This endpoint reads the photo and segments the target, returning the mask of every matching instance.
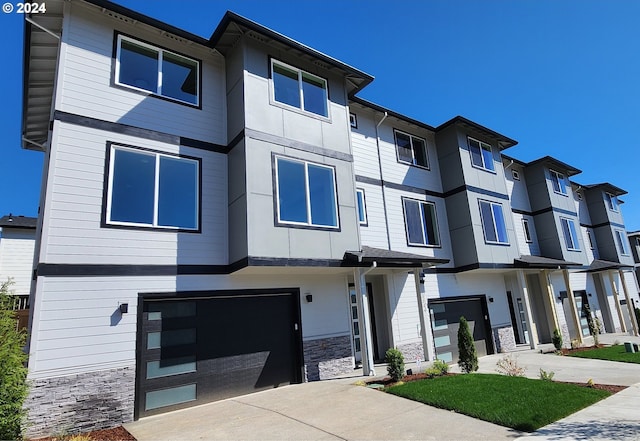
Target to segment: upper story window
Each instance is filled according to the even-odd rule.
[[[278,219],[279,223],[315,227],[338,228],[338,214],[336,185],[334,168],[327,166],[289,158],[276,157],[276,179]]]
[[[435,205],[434,203],[403,198],[403,202],[405,215],[405,220],[408,244],[419,246],[440,246],[440,242]]]
[[[587,230],[587,235],[589,243],[590,249],[595,249],[593,234],[591,230]]]
[[[357,115],[350,113],[349,116],[350,127],[355,128],[357,129],[358,127],[357,119]]]
[[[394,130],[395,139],[398,161],[429,169],[428,157],[426,143],[424,139],[396,130]]]
[[[200,160],[112,144],[110,148],[108,192],[106,214],[106,224],[116,225],[191,230],[199,230],[199,191]]]
[[[579,251],[580,249],[577,232],[574,221],[570,219],[566,218],[560,218],[561,223],[566,246],[568,250]]]
[[[566,181],[564,175],[553,170],[550,171],[551,180],[554,192],[563,195],[567,195]]]
[[[485,242],[492,244],[509,244],[503,212],[502,204],[479,200],[480,211],[484,234]]]
[[[619,230],[615,230],[616,239],[621,255],[627,256],[630,255],[629,251],[629,247],[627,246],[626,235],[624,231]]]
[[[616,196],[610,193],[605,193],[606,202],[608,207],[611,211],[618,212],[618,210],[619,204]]]
[[[492,150],[492,146],[481,141],[469,137],[468,142],[472,165],[475,167],[494,172],[495,169]]]
[[[524,232],[525,240],[528,244],[533,242],[528,219],[522,219]]]
[[[199,89],[200,85],[199,76],[200,67],[198,61],[183,56],[130,38],[122,35],[118,35],[116,60],[115,79],[116,84],[147,92],[192,105],[199,105]]]
[[[368,224],[367,217],[365,198],[365,194],[363,189],[356,189],[357,203],[358,216],[359,224],[365,226]]]
[[[520,175],[518,171],[514,170],[512,170],[512,175],[514,180],[520,180]]]
[[[327,81],[324,79],[284,63],[272,59],[271,64],[273,87],[273,99],[277,102],[308,112],[328,118],[328,96]]]

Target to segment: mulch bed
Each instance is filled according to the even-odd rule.
[[[120,426],[115,428],[99,430],[85,433],[76,436],[88,437],[92,441],[136,441],[136,438],[131,435],[124,427]],[[66,441],[70,439],[73,439],[74,435],[68,435],[70,436],[40,438],[29,440],[32,441]]]
[[[561,351],[562,355],[567,355],[573,353],[586,351],[598,348],[602,348],[606,347],[605,345],[601,344],[598,345],[588,346],[573,348],[562,348]]]

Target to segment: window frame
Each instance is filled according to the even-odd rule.
[[[503,205],[500,203],[487,200],[478,199],[478,203],[481,222],[482,227],[483,231],[483,236],[486,244],[497,245],[510,245],[506,223],[506,219],[504,213]],[[495,235],[497,240],[495,241],[488,239],[486,230],[485,225],[485,220],[482,209],[482,204],[484,203],[489,204],[491,208],[491,221]],[[499,236],[498,228],[496,222],[495,217],[494,206],[499,206],[502,218],[502,222],[504,226],[504,234],[506,238],[506,242],[502,242],[498,240]]]
[[[292,228],[299,228],[332,231],[340,231],[341,229],[337,183],[337,174],[335,166],[328,165],[302,159],[276,154],[272,154],[273,158],[273,173],[275,222],[276,226]],[[290,221],[281,219],[280,203],[279,174],[279,160],[304,164],[305,190],[305,197],[307,222]],[[336,226],[327,225],[313,224],[311,209],[311,201],[309,189],[309,178],[308,169],[309,165],[316,167],[328,169],[332,171],[334,199],[333,207],[335,211]]]
[[[132,229],[150,231],[197,233],[202,233],[202,158],[179,154],[170,153],[147,148],[109,141],[106,148],[102,208],[101,227],[106,228]],[[154,187],[154,211],[152,224],[136,222],[114,221],[110,219],[111,215],[113,196],[113,183],[115,159],[115,150],[125,151],[142,154],[155,156]],[[161,157],[184,160],[195,163],[196,167],[196,195],[195,218],[197,223],[196,228],[189,228],[173,226],[158,225],[159,191],[160,168],[159,163]]]
[[[358,216],[359,226],[368,226],[368,218],[366,205],[366,201],[365,190],[362,188],[356,188],[356,205]],[[361,194],[362,206],[362,211],[365,219],[360,219],[360,201],[359,194]]]
[[[587,231],[587,237],[589,242],[589,246],[591,250],[594,250],[595,248],[595,244],[593,234],[591,230],[587,228],[586,233]]]
[[[270,56],[269,60],[270,70],[269,68],[270,91],[270,103],[274,105],[298,112],[306,115],[326,120],[330,120],[331,114],[330,110],[329,87],[329,83],[327,79],[300,68],[294,66],[274,58]],[[274,81],[274,64],[286,70],[293,71],[297,74],[298,90],[300,103],[299,107],[276,99],[276,89]],[[304,93],[303,88],[303,75],[307,75],[312,78],[321,82],[324,84],[325,97],[325,103],[326,115],[321,114],[305,109]]]
[[[627,244],[626,242],[625,244],[626,233],[621,230],[614,230],[617,240],[617,244],[620,249],[620,254],[623,256],[629,256],[631,255],[630,248]]]
[[[394,141],[396,153],[397,162],[405,164],[427,170],[430,170],[430,164],[428,152],[428,145],[426,139],[406,132],[398,129],[394,129]],[[412,158],[412,162],[406,161],[400,158],[398,140],[397,133],[410,137],[409,138],[411,148]],[[424,148],[424,156],[426,161],[426,165],[417,164],[416,161],[414,139],[420,140],[423,144]]]
[[[520,173],[516,170],[512,170],[512,175],[513,179],[519,181],[521,180],[520,175]]]
[[[584,197],[581,191],[577,190],[576,192],[575,190],[576,197],[578,201],[583,201]]]
[[[357,115],[353,113],[349,113],[349,119],[350,127],[356,129],[358,128],[357,117]]]
[[[560,217],[561,227],[565,241],[565,245],[568,251],[581,251],[579,244],[579,239],[577,231],[574,220],[569,218],[564,217]],[[564,221],[567,225],[567,230],[563,229]],[[569,236],[566,235],[569,230]],[[570,239],[571,245],[569,242]]]
[[[403,196],[401,198],[403,211],[403,215],[405,226],[405,230],[407,242],[407,246],[413,247],[432,248],[442,248],[442,243],[437,214],[436,202],[415,199]],[[427,205],[433,207],[433,225],[436,236],[437,244],[417,243],[410,241],[409,224],[407,217],[406,202],[417,203],[419,208],[421,224],[421,232],[425,243],[427,241],[426,226],[423,205]]]
[[[531,233],[529,219],[523,218],[522,219],[523,228],[525,240],[526,243],[533,243],[533,239]]]
[[[607,208],[611,211],[618,213],[619,211],[619,203],[616,196],[614,194],[607,192],[605,192],[605,197],[607,204]]]
[[[495,162],[493,154],[493,147],[492,145],[467,135],[467,145],[470,156],[470,160],[472,167],[489,172],[495,174],[497,173],[495,167]],[[474,162],[474,157],[472,151],[471,140],[478,143],[479,152],[482,163],[480,166]],[[491,167],[487,167],[483,150],[489,152],[491,156]]]
[[[553,192],[564,196],[568,196],[567,185],[565,175],[552,169],[549,169]],[[557,183],[558,190],[555,189]],[[562,191],[564,188],[564,192]],[[555,181],[554,179],[555,176]]]
[[[113,57],[114,61],[112,71],[112,78],[111,85],[115,87],[164,100],[198,109],[202,109],[202,61],[156,44],[150,43],[120,32],[115,32],[113,52]],[[120,82],[120,60],[122,41],[125,40],[132,44],[154,51],[158,53],[158,85],[155,91],[134,86],[126,83]],[[163,53],[167,53],[177,57],[196,64],[196,70],[197,76],[196,83],[196,102],[194,103],[169,96],[161,93],[162,82],[160,80],[162,77],[162,69]]]

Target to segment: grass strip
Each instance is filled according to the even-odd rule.
[[[615,345],[608,347],[598,348],[570,353],[568,355],[573,357],[593,359],[598,359],[612,361],[640,364],[640,353],[636,353],[626,352],[624,345]]]

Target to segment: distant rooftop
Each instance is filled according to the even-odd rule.
[[[20,215],[16,216],[11,214],[7,215],[0,218],[0,227],[26,228],[30,228],[35,229],[37,224],[37,217],[29,217]]]

